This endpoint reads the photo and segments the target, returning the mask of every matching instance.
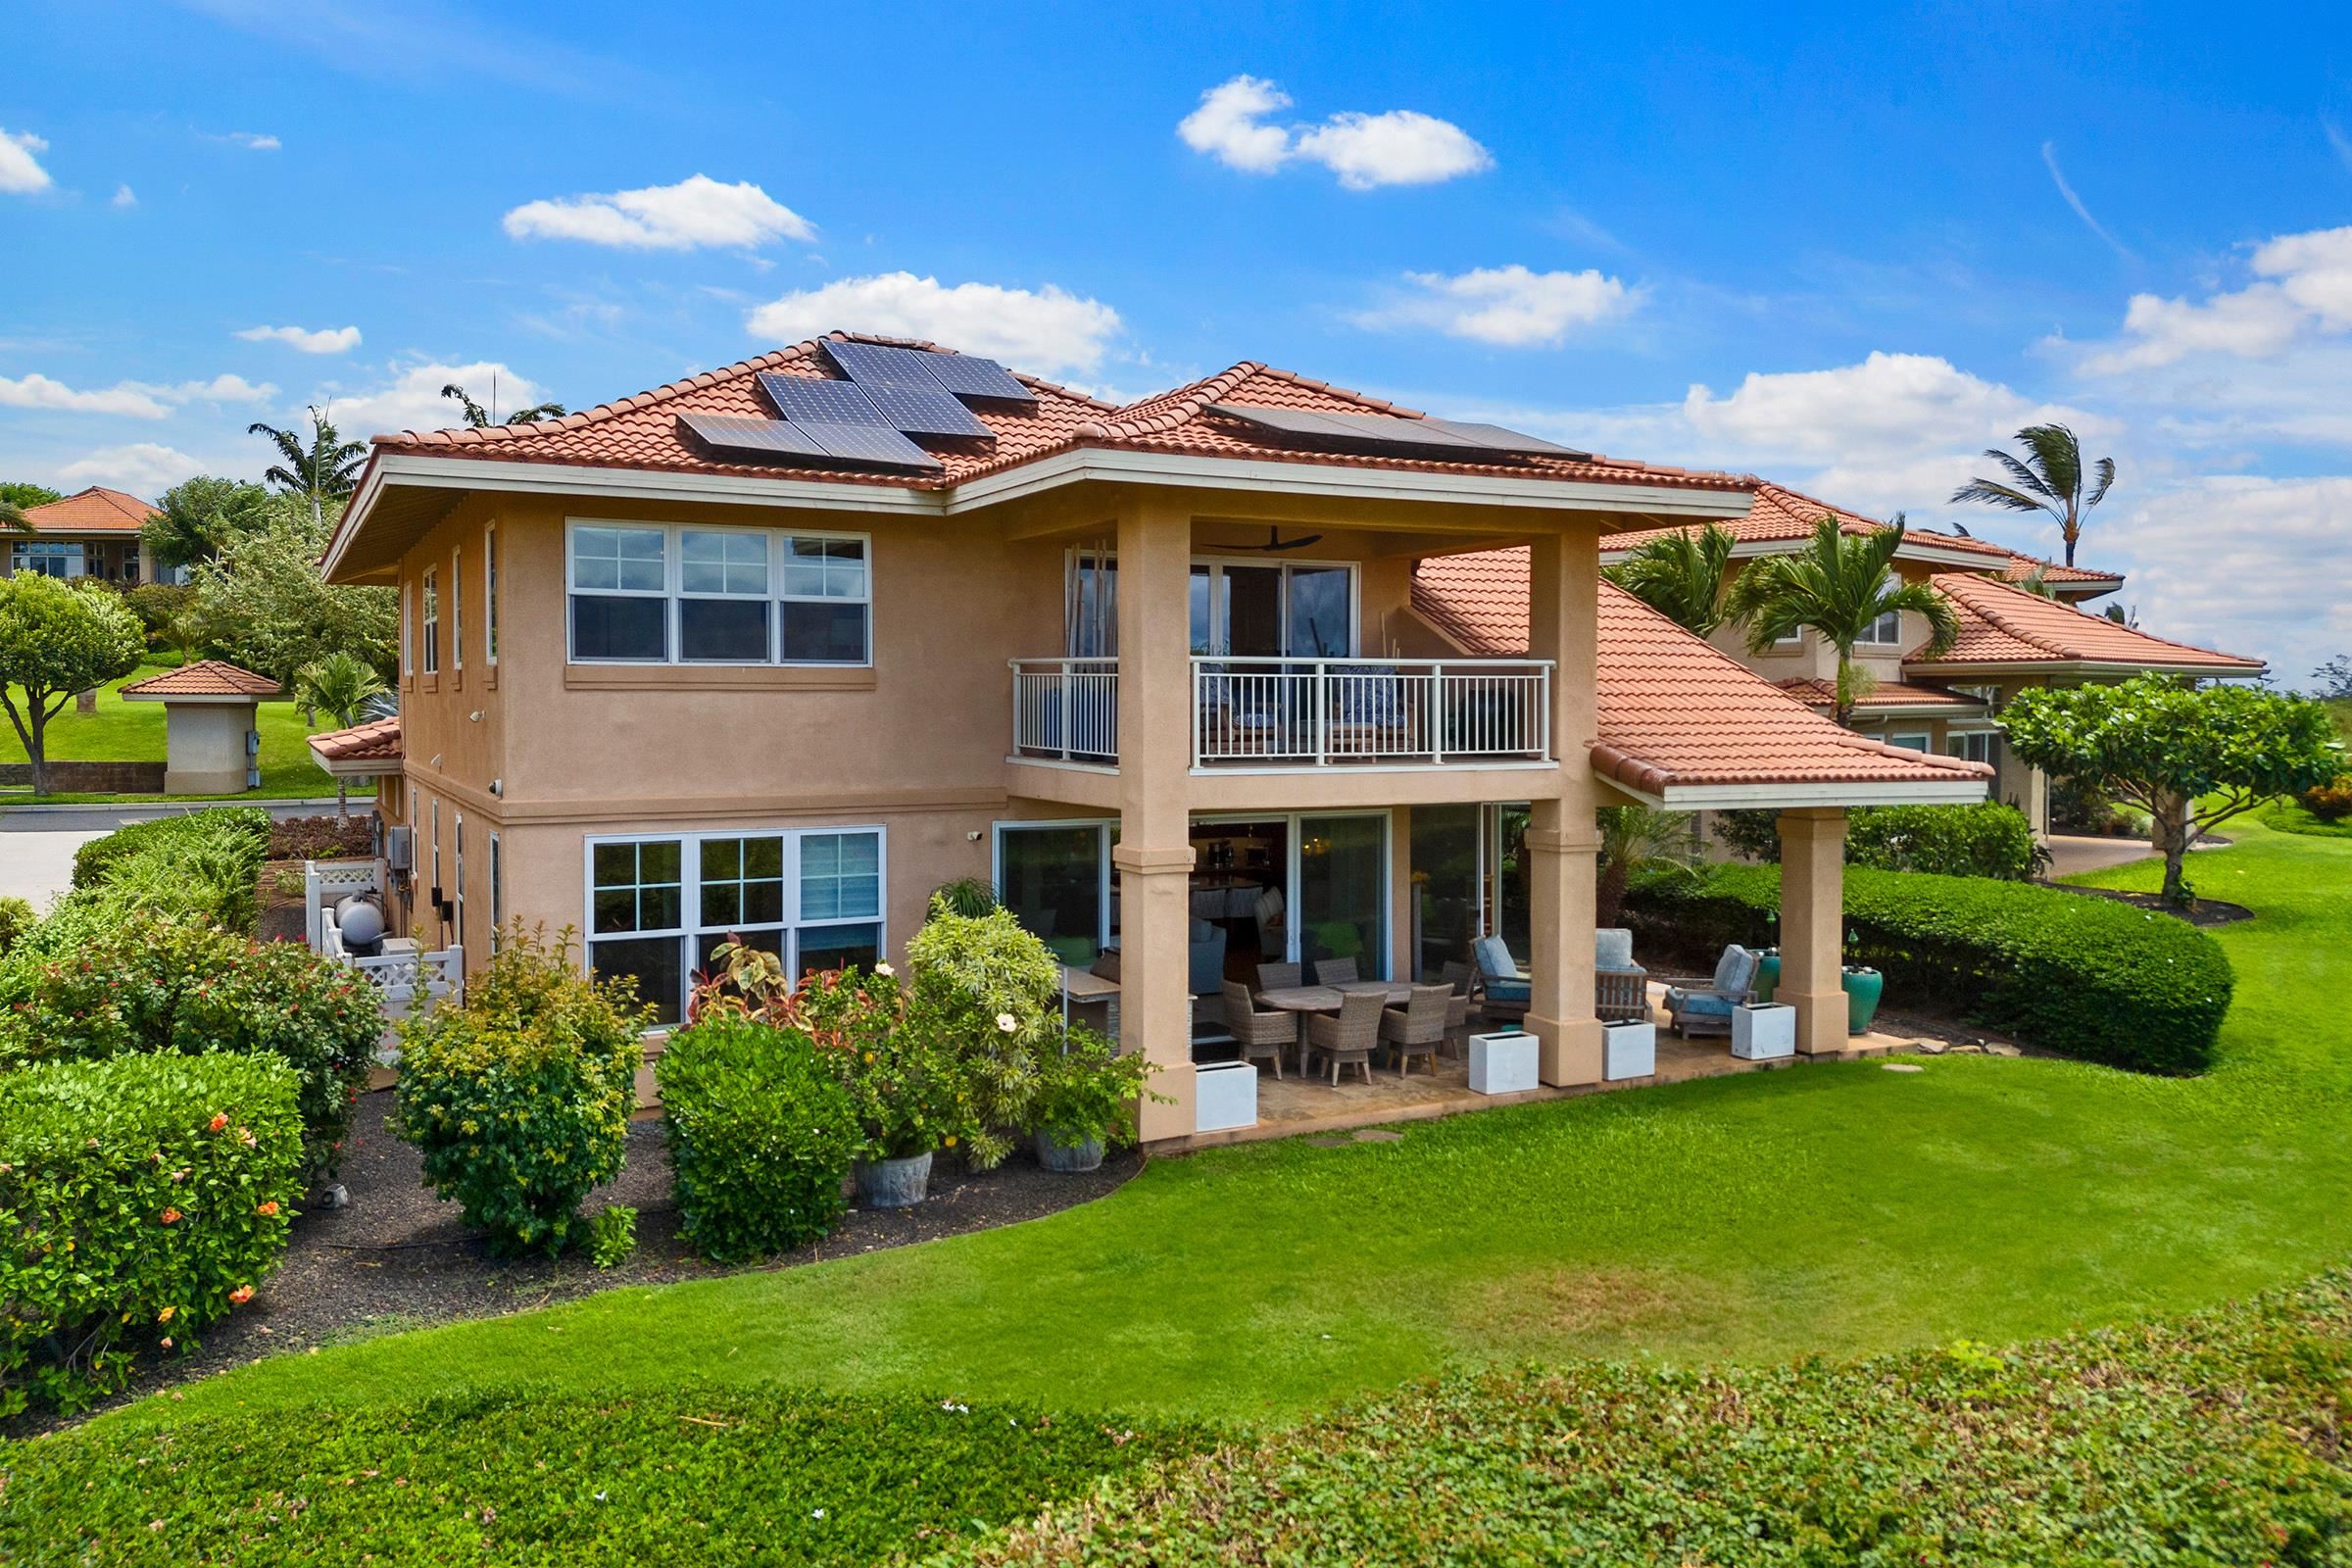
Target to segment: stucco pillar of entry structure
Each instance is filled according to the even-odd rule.
[[[1145,491],[1123,501],[1117,515],[1120,841],[1112,853],[1119,875],[1120,942],[1120,1030],[1123,1051],[1140,1052],[1155,1066],[1148,1087],[1169,1103],[1147,1098],[1140,1107],[1140,1134],[1146,1141],[1190,1135],[1196,1128],[1189,964],[1191,843],[1189,829],[1192,705],[1190,615],[1191,515],[1188,508]]]
[[[1597,532],[1581,530],[1573,535],[1541,535],[1531,544],[1530,580],[1530,657],[1551,661],[1548,724],[1553,754],[1560,760],[1560,798],[1534,802],[1526,840],[1531,879],[1530,1007],[1524,1026],[1539,1037],[1539,1076],[1546,1085],[1599,1084],[1603,1075],[1602,1027],[1594,1012],[1594,941],[1598,838],[1595,813],[1598,798],[1589,754],[1596,734]]]
[[[1796,1007],[1796,1050],[1809,1055],[1833,1055],[1848,1048],[1847,1004],[1842,985],[1843,935],[1842,881],[1845,827],[1844,809],[1810,808],[1783,809],[1779,817],[1782,874],[1781,918],[1782,972],[1775,998]]]

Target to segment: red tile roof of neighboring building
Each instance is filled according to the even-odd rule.
[[[1980,700],[1942,689],[1895,681],[1881,681],[1856,699],[1856,710],[1898,708],[1981,709],[1984,705]],[[1792,677],[1774,682],[1780,689],[1812,708],[1834,710],[1836,703],[1836,681],[1806,677]]]
[[[944,466],[935,474],[887,473],[732,462],[713,456],[678,425],[680,413],[774,418],[756,382],[759,371],[833,379],[818,351],[819,339],[809,341],[554,420],[517,425],[375,435],[375,453],[418,452],[449,456],[943,490],[1065,450],[1096,447],[1468,475],[1508,475],[1701,489],[1737,488],[1743,482],[1727,476],[1599,458],[1532,457],[1486,463],[1337,452],[1291,444],[1207,410],[1210,403],[1418,416],[1416,412],[1248,361],[1212,377],[1118,407],[1036,378],[1019,376],[1038,395],[1034,407],[996,405],[974,411],[994,441],[933,451]],[[844,333],[831,337],[946,352],[930,342]]]
[[[173,697],[275,697],[282,689],[277,681],[220,660],[203,660],[121,688],[123,697],[165,698]]]
[[[394,715],[339,730],[308,737],[308,745],[323,761],[397,761],[403,758],[401,717]]]
[[[1645,794],[1662,795],[1669,789],[1728,785],[1962,785],[1990,778],[1986,765],[1915,752],[1864,738],[1833,722],[1624,591],[1604,582],[1600,588],[1598,633],[1598,738],[1592,748],[1592,765],[1606,777]]]
[[[1411,591],[1411,607],[1468,654],[1480,657],[1523,657],[1528,647],[1529,549],[1518,547],[1421,559],[1415,563]]]
[[[87,532],[100,531],[136,532],[157,510],[147,502],[122,492],[95,485],[58,501],[24,509],[26,518],[38,532]]]
[[[1906,669],[1926,672],[1948,667],[2017,664],[2079,664],[2120,669],[2161,669],[2224,675],[2260,673],[2265,662],[2156,637],[1984,576],[1959,572],[1938,574],[1931,580],[1953,604],[1962,627],[1954,647],[1933,660],[1916,651],[1904,661]]]

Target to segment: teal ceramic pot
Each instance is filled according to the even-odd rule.
[[[1868,1030],[1882,1000],[1884,985],[1884,974],[1873,968],[1848,966],[1842,973],[1842,987],[1847,996],[1849,1034],[1860,1034]]]
[[[1760,954],[1758,971],[1754,986],[1754,1001],[1759,1004],[1770,1004],[1774,999],[1781,972],[1782,958],[1777,949],[1766,949]]]

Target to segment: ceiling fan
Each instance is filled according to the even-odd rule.
[[[1279,526],[1269,526],[1269,540],[1262,544],[1223,544],[1206,546],[1209,550],[1230,552],[1250,551],[1268,553],[1290,551],[1303,548],[1319,543],[1323,536],[1319,533],[1286,541],[1281,538]]]

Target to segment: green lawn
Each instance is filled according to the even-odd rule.
[[[2315,1272],[2352,1248],[2352,1056],[2332,1000],[2352,992],[2352,842],[2282,835],[2246,822],[2236,847],[2196,857],[2199,891],[2255,906],[2260,919],[2217,931],[2239,975],[2218,1067],[2201,1080],[2163,1080],[2059,1061],[1943,1056],[1907,1075],[1870,1063],[1802,1068],[1508,1109],[1411,1127],[1396,1145],[1259,1144],[1157,1162],[1112,1198],[1042,1221],[823,1265],[657,1290],[616,1291],[567,1307],[396,1336],[244,1368],[107,1418],[127,1427],[315,1400],[349,1408],[529,1382],[557,1389],[658,1391],[690,1376],[742,1385],[774,1378],[847,1394],[901,1393],[1248,1421],[1277,1419],[1451,1364],[1591,1355],[1752,1361],[1828,1348],[1844,1355],[1964,1338],[1998,1342],[2195,1307]],[[2155,866],[2104,872],[2095,881],[2153,889]]]
[[[45,747],[50,760],[164,760],[166,754],[166,713],[162,703],[122,700],[120,688],[176,666],[177,660],[148,662],[127,676],[101,689],[94,714],[83,715],[72,704],[48,725]],[[311,758],[305,736],[332,725],[308,726],[296,706],[282,700],[264,702],[257,710],[261,739],[261,788],[230,799],[317,798],[334,795],[333,781]],[[116,803],[164,797],[63,793],[39,798],[25,791],[0,791],[0,806],[39,803]],[[28,759],[13,725],[0,721],[0,762],[23,762]]]

